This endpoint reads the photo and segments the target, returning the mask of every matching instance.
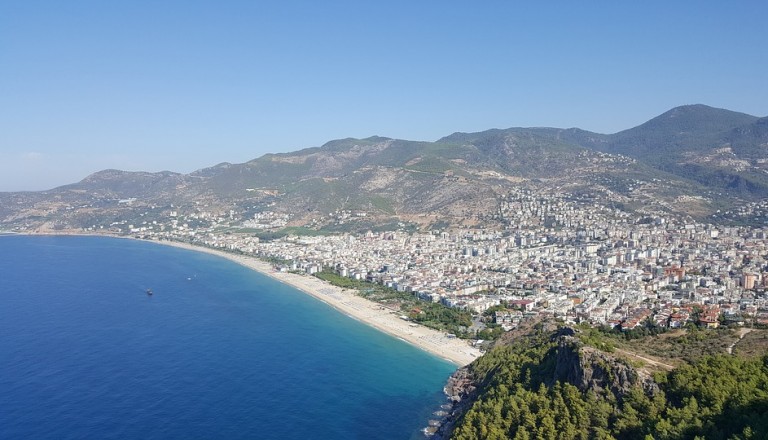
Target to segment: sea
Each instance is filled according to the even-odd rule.
[[[218,256],[143,241],[102,237],[0,235],[0,439],[416,439],[445,399],[441,389],[456,366],[374,329],[289,286]]]

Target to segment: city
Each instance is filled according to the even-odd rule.
[[[201,210],[186,214],[170,209],[167,223],[155,221],[142,225],[120,225],[126,233],[146,239],[179,241],[256,256],[278,262],[279,270],[312,274],[329,269],[342,276],[383,285],[428,301],[478,313],[504,302],[515,313],[496,314],[503,329],[511,329],[525,317],[548,316],[570,323],[583,323],[632,329],[650,319],[658,326],[676,328],[695,318],[704,326],[716,327],[723,322],[741,324],[768,324],[768,298],[764,289],[768,282],[763,273],[768,263],[766,229],[718,226],[672,217],[636,215],[561,193],[537,193],[522,189],[510,192],[493,215],[507,225],[501,230],[483,229],[443,230],[420,232],[389,231],[330,235],[290,235],[267,241],[249,233],[237,233],[232,223],[266,230],[284,227],[289,219],[286,214],[266,211],[242,221],[236,212],[210,213]],[[330,214],[341,221],[366,213],[339,212]]]

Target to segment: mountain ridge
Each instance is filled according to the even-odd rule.
[[[229,206],[245,213],[268,209],[285,214],[295,226],[313,224],[321,216],[337,210],[365,211],[376,221],[415,221],[423,226],[443,220],[466,226],[492,223],[501,198],[517,188],[568,193],[580,198],[584,196],[632,211],[674,213],[704,218],[724,206],[717,193],[726,193],[737,202],[760,199],[768,195],[768,119],[699,104],[677,107],[635,127],[612,134],[600,134],[576,128],[563,129],[548,127],[493,129],[472,133],[455,132],[434,142],[406,140],[377,136],[331,140],[322,145],[291,152],[266,154],[241,164],[221,163],[185,175],[168,171],[154,173],[105,170],[89,175],[81,181],[47,191],[27,193],[0,193],[0,223],[18,223],[35,204],[64,205],[74,212],[80,205],[108,206],[124,199],[138,199],[132,206]],[[45,210],[48,222],[62,214],[66,225],[79,226],[72,213],[53,208]],[[41,223],[38,213],[33,223]]]

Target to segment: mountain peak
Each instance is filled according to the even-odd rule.
[[[667,160],[683,151],[700,151],[717,146],[723,134],[739,127],[754,123],[758,118],[751,115],[699,104],[676,107],[636,127],[611,135],[611,146],[607,148],[608,152],[624,154],[635,157],[653,156],[658,160]]]
[[[667,120],[667,124],[680,125],[680,128],[700,129],[725,129],[740,125],[751,123],[757,120],[757,117],[743,113],[713,107],[702,104],[693,104],[676,107],[656,117],[641,125],[640,127],[650,124],[663,126]]]
[[[719,110],[723,110],[703,104],[698,103],[696,104],[690,104],[678,106],[671,109],[666,113],[680,113],[687,112],[704,111]]]

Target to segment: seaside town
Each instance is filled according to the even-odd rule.
[[[523,319],[546,315],[568,322],[615,326],[628,330],[652,322],[659,326],[675,328],[692,321],[711,328],[728,322],[743,325],[768,324],[768,275],[768,242],[765,228],[716,226],[668,216],[633,214],[563,193],[543,194],[521,189],[506,196],[496,213],[487,214],[505,227],[419,232],[392,231],[309,236],[290,235],[266,241],[248,233],[233,233],[233,221],[250,229],[267,230],[284,227],[289,220],[287,214],[265,211],[243,220],[235,212],[209,213],[202,208],[185,214],[170,210],[168,222],[153,221],[140,225],[122,225],[133,235],[148,239],[181,241],[278,261],[277,270],[312,274],[329,269],[344,277],[381,284],[424,300],[479,313],[502,303],[507,309],[496,312],[494,318],[505,330],[515,328]],[[349,221],[366,213],[339,211],[328,215],[337,222]]]

